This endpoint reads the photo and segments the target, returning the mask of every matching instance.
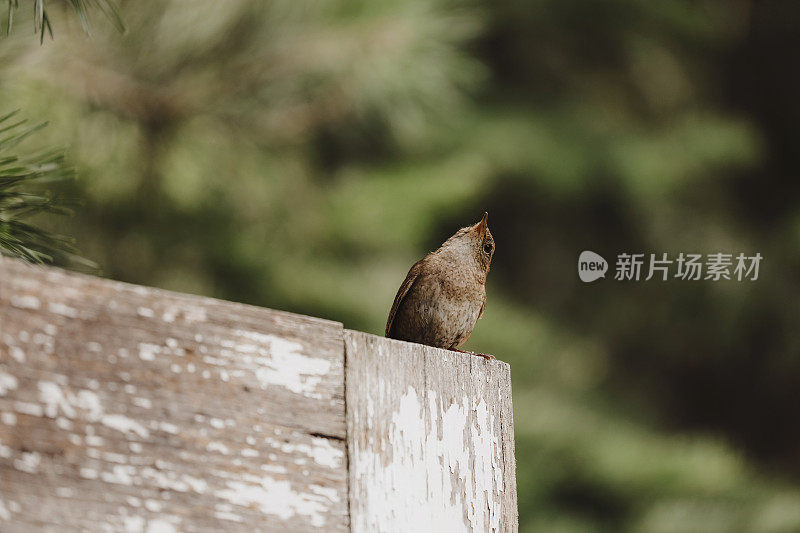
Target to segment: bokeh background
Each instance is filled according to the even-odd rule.
[[[17,11],[13,33],[0,41],[0,113],[20,108],[27,117],[50,124],[20,147],[64,146],[78,177],[59,191],[83,203],[72,218],[42,218],[37,223],[75,237],[82,252],[110,278],[340,320],[346,327],[381,334],[394,294],[411,264],[486,211],[498,247],[488,284],[488,306],[467,347],[495,354],[512,365],[521,531],[800,531],[800,252],[800,4],[790,1],[492,0],[353,0],[297,1],[138,0],[119,3],[126,34],[95,13],[88,37],[72,12],[50,5],[54,39],[40,46],[27,8]],[[579,282],[576,272],[577,255],[588,248],[613,261],[619,252],[762,253],[764,259],[758,281]]]

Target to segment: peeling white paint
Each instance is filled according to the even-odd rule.
[[[186,475],[182,475],[182,480],[195,492],[199,494],[205,493],[208,489],[208,484],[205,480]]]
[[[215,366],[224,366],[228,364],[227,360],[206,355],[203,357],[203,361],[207,364]]]
[[[176,533],[176,529],[174,525],[167,520],[162,518],[160,518],[153,520],[149,521],[146,533]]]
[[[131,475],[135,470],[134,468],[122,465],[115,465],[111,471],[102,472],[100,476],[103,481],[110,483],[125,485],[133,485],[133,478]]]
[[[19,364],[25,363],[26,359],[25,353],[19,346],[11,345],[9,349],[11,355]]]
[[[94,469],[84,467],[82,468],[81,468],[79,472],[81,477],[85,478],[86,479],[96,479],[99,477],[99,473]]]
[[[260,467],[261,470],[265,472],[280,474],[288,474],[288,469],[280,465],[268,464],[262,464]]]
[[[6,458],[6,459],[11,457],[13,453],[12,449],[8,446],[4,445],[0,442],[0,458]]]
[[[160,512],[163,506],[160,502],[150,499],[144,501],[144,507],[148,510],[152,512]]]
[[[174,424],[163,421],[159,422],[159,428],[163,431],[167,433],[174,434],[178,434],[179,430],[178,426],[174,425]]]
[[[34,474],[38,472],[38,467],[41,461],[41,457],[39,453],[35,452],[26,452],[21,454],[20,458],[14,460],[13,464],[16,469],[30,474]]]
[[[184,312],[184,316],[187,323],[204,322],[207,320],[207,316],[205,308],[201,307],[191,307]]]
[[[207,451],[212,452],[216,451],[224,455],[228,455],[229,451],[228,447],[220,442],[212,441],[207,444],[206,449]]]
[[[74,308],[60,303],[52,302],[48,304],[48,310],[53,313],[71,318],[78,318],[78,311]]]
[[[150,399],[143,397],[136,397],[131,400],[133,404],[144,409],[152,409],[152,403]]]
[[[104,415],[100,420],[102,424],[108,427],[124,433],[131,432],[138,434],[142,438],[149,438],[149,431],[137,422],[121,414],[114,414],[112,415]]]
[[[123,522],[123,526],[126,532],[127,533],[142,533],[144,529],[145,521],[144,517],[136,516],[126,516],[122,518]]]
[[[224,520],[242,523],[244,519],[240,516],[234,513],[222,511],[215,511],[214,516],[220,520]]]
[[[57,418],[57,424],[63,429],[71,426],[70,422],[62,417],[58,417],[60,412],[67,418],[73,418],[77,416],[76,407],[86,412],[86,420],[95,421],[102,417],[103,411],[98,395],[90,390],[80,390],[77,395],[65,390],[60,386],[52,381],[41,380],[37,385],[39,392],[39,400],[44,406],[39,408],[49,418]]]
[[[143,468],[139,473],[141,477],[150,481],[158,487],[162,489],[167,489],[179,492],[189,492],[190,490],[200,494],[205,493],[208,488],[207,481],[187,475],[179,475],[172,469],[164,468],[171,465],[161,465],[159,470],[149,467]]]
[[[68,487],[56,487],[56,495],[61,498],[72,498],[76,495],[76,491],[72,488]]]
[[[322,396],[317,390],[322,378],[330,372],[331,362],[325,359],[310,357],[302,354],[302,344],[284,339],[274,335],[242,330],[236,330],[236,335],[269,347],[265,354],[262,349],[258,352],[261,357],[246,357],[245,360],[252,359],[260,365],[255,369],[255,375],[264,390],[270,386],[282,386],[293,392],[312,398],[320,399]],[[257,346],[244,344],[235,346],[237,352],[246,353],[258,348]]]
[[[122,414],[105,414],[98,395],[90,390],[82,390],[76,395],[66,392],[53,382],[43,381],[38,383],[40,401],[44,404],[44,408],[36,404],[31,404],[24,407],[30,412],[38,410],[38,417],[43,414],[54,419],[61,411],[67,418],[76,418],[75,406],[86,412],[86,419],[91,422],[98,421],[105,426],[123,433],[134,433],[144,439],[149,438],[149,431],[138,422]],[[86,443],[91,446],[102,446],[103,440],[99,437],[93,436],[94,429],[90,426],[86,427],[87,432]],[[17,411],[22,412],[18,404]]]
[[[265,436],[264,441],[274,447],[288,454],[294,455],[298,453],[302,453],[313,459],[318,464],[331,468],[337,468],[341,465],[344,458],[344,453],[343,449],[337,448],[327,439],[316,437],[312,438],[312,444],[284,442]],[[298,464],[305,464],[304,460],[294,460]],[[275,434],[279,434],[280,430],[276,428]]]
[[[309,486],[309,487],[312,492],[325,498],[337,504],[340,500],[339,493],[336,489],[325,487],[318,485],[313,484]]]
[[[96,393],[88,390],[80,390],[77,395],[77,401],[76,406],[87,412],[87,419],[90,421],[96,421],[103,415],[103,409],[99,397]]]
[[[141,507],[141,501],[139,498],[132,496],[127,496],[126,501],[130,507]]]
[[[14,403],[14,407],[15,411],[19,414],[23,414],[40,417],[44,415],[42,407],[39,404],[27,402],[22,402],[18,401]]]
[[[0,396],[4,396],[9,392],[17,389],[18,385],[18,381],[16,377],[10,374],[4,372],[0,372]]]
[[[161,349],[160,346],[154,344],[148,343],[139,343],[138,347],[139,349],[139,356],[141,360],[147,361],[151,361],[155,360],[155,356],[160,353]]]
[[[386,436],[363,447],[356,441],[356,449],[351,467],[365,489],[363,493],[365,511],[353,517],[353,531],[500,531],[500,501],[495,494],[504,490],[498,437],[495,433],[494,418],[481,398],[476,402],[466,396],[445,406],[433,391],[427,391],[427,403],[410,385],[397,404]]]
[[[103,452],[102,456],[105,461],[118,463],[123,464],[127,463],[127,458],[125,455],[111,452]]]
[[[2,499],[0,499],[0,520],[7,521],[11,520],[11,514],[7,508],[6,507]]]
[[[100,437],[95,435],[89,435],[85,437],[85,442],[87,446],[102,447],[105,441]]]
[[[230,481],[226,483],[228,488],[216,491],[214,495],[235,505],[243,507],[254,507],[263,514],[276,516],[282,520],[287,521],[298,515],[307,517],[313,527],[323,527],[326,522],[324,515],[328,507],[321,502],[319,496],[305,493],[299,493],[293,490],[289,481],[277,480],[268,476],[247,482],[241,481]]]
[[[60,409],[68,418],[74,418],[76,414],[75,410],[65,396],[60,386],[55,383],[47,381],[41,381],[38,383],[39,395],[39,401],[44,404],[44,412],[47,417],[54,418],[58,415]]]

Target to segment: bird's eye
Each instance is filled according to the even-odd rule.
[[[483,251],[487,254],[491,254],[493,247],[494,246],[490,243],[485,243],[483,246]]]

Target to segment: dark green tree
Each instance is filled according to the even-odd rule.
[[[71,212],[64,201],[49,190],[48,185],[74,177],[74,170],[66,165],[63,150],[59,149],[50,149],[23,156],[14,151],[19,143],[44,127],[47,123],[29,124],[26,120],[18,118],[18,110],[0,116],[0,254],[18,257],[35,263],[46,262],[90,266],[91,262],[82,259],[77,255],[70,238],[39,228],[28,221],[33,217],[45,213],[67,214]],[[115,5],[108,0],[67,0],[67,4],[74,10],[85,32],[89,32],[88,10],[93,7],[105,14],[119,31],[124,31],[124,26]],[[34,0],[32,3],[35,29],[42,43],[46,32],[53,37],[49,13],[45,0]],[[19,8],[19,0],[8,0],[7,35],[12,31],[15,11]]]

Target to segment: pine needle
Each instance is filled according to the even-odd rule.
[[[0,117],[0,254],[21,258],[32,263],[54,262],[62,264],[78,264],[90,268],[96,268],[92,263],[79,257],[69,237],[52,233],[28,223],[25,219],[45,213],[67,215],[72,213],[62,200],[55,198],[44,185],[71,179],[75,171],[65,165],[63,150],[48,150],[24,157],[8,152],[26,138],[45,127],[44,123],[30,125],[24,120],[16,119],[17,111]]]
[[[90,29],[89,14],[90,9],[96,9],[109,19],[113,25],[122,34],[126,30],[117,6],[113,0],[67,0],[78,18],[84,31],[88,34]],[[53,33],[51,23],[46,4],[46,0],[33,0],[34,20],[34,27],[42,44],[46,32],[53,40]],[[19,0],[8,0],[8,11],[6,29],[6,35],[10,34],[13,26],[14,13],[19,7]]]

